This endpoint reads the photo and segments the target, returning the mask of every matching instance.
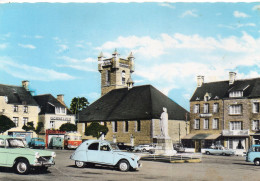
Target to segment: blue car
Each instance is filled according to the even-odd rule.
[[[94,166],[95,164],[108,165],[116,167],[121,171],[125,172],[131,169],[135,170],[141,167],[141,164],[139,163],[140,157],[132,153],[121,151],[119,149],[116,144],[108,141],[102,140],[87,140],[80,145],[70,157],[70,159],[75,160],[75,164],[77,168],[82,168],[86,166]]]
[[[35,149],[35,148],[38,149],[45,149],[45,144],[44,139],[40,138],[32,138],[28,144],[29,147]]]

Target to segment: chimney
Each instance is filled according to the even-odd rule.
[[[236,76],[236,73],[234,72],[229,72],[229,85],[230,85],[234,84]]]
[[[26,89],[28,92],[29,90],[29,81],[28,80],[24,80],[23,82],[22,80],[22,87]]]
[[[61,94],[57,95],[57,100],[63,104],[64,104],[64,94]]]
[[[201,87],[204,82],[204,76],[199,75],[198,77],[197,75],[197,87]]]

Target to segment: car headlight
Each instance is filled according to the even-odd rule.
[[[53,158],[56,157],[56,153],[54,152],[53,151],[51,155]]]
[[[36,151],[35,156],[37,159],[41,157],[40,156],[39,152],[37,152]]]

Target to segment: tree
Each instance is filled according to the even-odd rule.
[[[104,125],[101,125],[97,122],[93,122],[88,126],[87,127],[85,131],[85,135],[88,136],[92,136],[97,138],[97,139],[101,137],[103,133],[105,135],[106,135],[108,131],[108,127]]]
[[[84,97],[77,97],[79,98],[74,97],[71,102],[70,106],[70,110],[75,114],[79,113],[80,112],[84,109],[88,107],[89,103],[87,99]]]
[[[27,124],[22,127],[22,129],[26,131],[26,132],[31,130],[34,131],[38,136],[41,130],[44,126],[43,122],[39,122],[38,121],[37,126],[35,129],[34,124],[33,122],[28,122]]]
[[[61,131],[68,131],[66,132],[73,131],[77,131],[77,126],[74,124],[69,123],[65,123],[61,125],[59,129]]]
[[[10,129],[16,126],[15,125],[15,124],[11,119],[4,115],[1,115],[0,118],[0,132],[1,134]]]
[[[35,124],[31,121],[32,122],[29,122],[21,128],[27,132],[31,130],[34,131],[35,130],[34,125]]]

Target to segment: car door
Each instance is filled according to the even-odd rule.
[[[1,138],[0,139],[0,165],[3,166],[6,164],[6,160],[8,152],[7,151],[5,147],[5,140]]]
[[[99,156],[100,158],[99,147],[99,142],[94,142],[89,145],[87,151],[86,149],[87,161],[89,162],[98,163],[100,159]]]
[[[106,142],[101,142],[100,145],[100,150],[99,148],[100,152],[99,163],[110,165],[113,165],[113,159],[114,153],[110,146],[110,144]]]

